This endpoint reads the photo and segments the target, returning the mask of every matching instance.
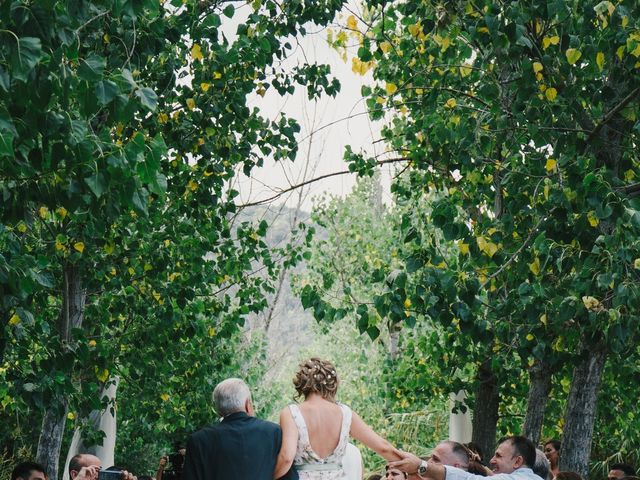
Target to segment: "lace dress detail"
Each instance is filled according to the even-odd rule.
[[[310,444],[307,426],[298,405],[292,404],[289,408],[298,430],[298,441],[294,464],[299,474],[300,480],[346,480],[347,478],[343,470],[342,463],[348,441],[351,422],[351,410],[346,405],[338,403],[342,412],[342,422],[339,441],[334,451],[326,457],[322,458],[313,450]]]

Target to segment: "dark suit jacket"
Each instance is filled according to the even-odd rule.
[[[207,427],[193,434],[188,441],[182,480],[272,480],[278,453],[280,449],[282,434],[279,425],[250,416],[243,412],[236,412],[224,418],[221,423]],[[297,480],[298,476],[293,468],[284,478],[291,480]]]

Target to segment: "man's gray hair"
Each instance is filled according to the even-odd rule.
[[[536,449],[536,459],[533,468],[532,467],[533,472],[544,480],[550,480],[550,464],[544,453],[540,449]]]
[[[215,388],[212,396],[215,409],[220,416],[225,417],[233,413],[241,411],[245,411],[245,404],[247,400],[250,400],[251,396],[249,388],[245,382],[238,378],[229,378],[219,383]]]

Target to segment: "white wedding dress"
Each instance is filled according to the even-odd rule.
[[[315,453],[310,444],[307,426],[298,405],[292,404],[289,408],[298,430],[298,440],[296,453],[294,461],[294,465],[299,474],[300,480],[347,480],[343,467],[343,460],[347,446],[351,424],[352,413],[350,409],[345,405],[338,403],[342,412],[342,421],[339,441],[334,451],[326,457],[322,458]]]

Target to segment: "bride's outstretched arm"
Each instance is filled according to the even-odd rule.
[[[274,479],[277,479],[285,475],[290,469],[294,459],[297,447],[298,435],[298,431],[289,409],[290,408],[286,407],[280,412],[280,424],[282,431],[282,442],[276,465],[274,472]]]
[[[361,442],[368,447],[384,458],[388,461],[400,460],[402,457],[399,451],[385,439],[381,437],[359,417],[358,413],[352,412],[352,419],[350,433],[352,437]]]

